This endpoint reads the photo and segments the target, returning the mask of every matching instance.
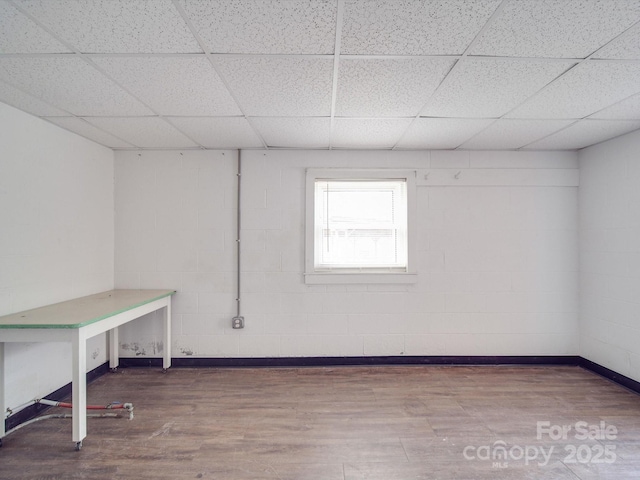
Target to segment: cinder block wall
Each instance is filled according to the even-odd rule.
[[[114,237],[113,180],[113,151],[4,104],[0,104],[0,315],[37,307],[113,288]],[[32,399],[51,393],[71,381],[70,344],[58,343],[30,344],[6,344],[6,370],[5,397],[7,406],[14,407]],[[88,341],[88,371],[106,362],[106,338],[102,335]]]
[[[418,187],[418,283],[411,285],[304,285],[304,201],[305,169],[322,167],[375,168],[476,168],[577,169],[576,152],[499,152],[249,151],[242,151],[243,167],[242,247],[243,251],[242,294],[246,329],[231,330],[231,319],[235,314],[236,152],[116,152],[116,286],[176,288],[173,356],[230,357],[427,355],[578,355],[578,290],[577,187],[512,187],[506,186]],[[123,328],[121,350],[122,356],[156,356],[161,338],[160,322],[152,317]]]
[[[580,171],[580,190],[579,194],[580,214],[580,260],[581,270],[580,283],[581,299],[580,303],[581,321],[580,328],[581,356],[640,382],[640,152],[640,132],[635,132],[584,150],[579,153]]]

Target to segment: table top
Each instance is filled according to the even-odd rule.
[[[33,328],[79,328],[119,314],[154,301],[175,294],[175,290],[111,290],[50,305],[15,313],[0,317],[0,329]]]

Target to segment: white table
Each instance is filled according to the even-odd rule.
[[[4,344],[8,342],[71,342],[72,350],[72,404],[73,440],[78,451],[86,434],[86,340],[102,333],[109,331],[109,358],[110,368],[115,369],[118,365],[118,327],[130,321],[157,310],[163,309],[164,338],[163,351],[163,368],[168,369],[171,364],[171,298],[175,290],[113,290],[0,317],[0,443],[5,434],[5,353]]]

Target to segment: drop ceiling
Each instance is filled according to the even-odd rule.
[[[513,150],[580,149],[640,128],[640,0],[114,0],[0,0],[0,100],[113,149],[290,148],[335,149],[486,149]]]

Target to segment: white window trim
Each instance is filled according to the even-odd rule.
[[[306,284],[410,284],[418,282],[415,268],[416,258],[416,170],[380,169],[351,169],[330,168],[326,169],[306,169],[305,212],[305,269],[304,278]],[[407,187],[407,207],[408,265],[407,272],[355,272],[351,270],[342,272],[334,271],[315,271],[314,248],[315,234],[314,230],[315,212],[315,185],[316,179],[334,179],[338,180],[353,179],[405,179]]]

